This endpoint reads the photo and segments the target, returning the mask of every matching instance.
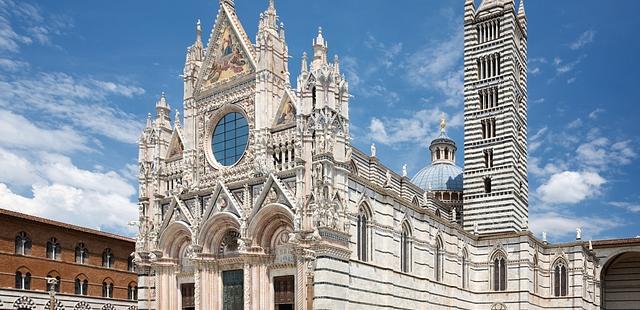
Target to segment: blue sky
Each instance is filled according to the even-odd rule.
[[[70,1],[26,1],[0,0],[0,207],[124,234],[134,232],[126,223],[137,218],[136,140],[147,116],[161,92],[165,91],[172,108],[181,107],[182,83],[180,77],[187,47],[195,40],[195,21],[200,17],[205,29],[205,43],[217,12],[217,1]],[[548,230],[551,241],[571,240],[578,225],[587,239],[640,236],[640,193],[634,188],[640,172],[638,161],[639,106],[634,93],[638,80],[640,45],[636,31],[640,24],[635,13],[640,9],[638,0],[619,0],[611,3],[593,0],[528,1],[526,7],[529,23],[529,134],[530,222],[536,235]],[[383,0],[357,1],[307,1],[279,0],[275,3],[285,27],[291,58],[290,68],[294,82],[303,51],[310,51],[318,26],[322,26],[332,54],[339,53],[353,96],[350,107],[354,144],[365,151],[375,141],[380,159],[398,172],[407,162],[410,176],[428,163],[427,144],[436,135],[441,114],[446,113],[449,120],[448,133],[459,144],[458,163],[462,166],[462,0],[388,2]],[[258,16],[266,7],[267,1],[236,0],[237,11],[251,39],[255,37]]]

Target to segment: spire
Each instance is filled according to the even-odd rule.
[[[327,55],[328,45],[323,36],[322,28],[319,26],[318,34],[316,38],[313,42],[313,47],[314,53],[312,62],[311,67],[312,65],[312,70],[316,70],[327,64]]]
[[[308,60],[307,53],[305,52],[303,52],[302,60],[301,65],[301,72],[304,73],[308,72]]]
[[[201,42],[202,32],[201,20],[199,19],[198,18],[196,25],[196,42]]]
[[[520,0],[520,2],[518,12],[518,17],[524,17],[526,16],[525,11],[524,4],[524,0]]]
[[[340,62],[339,57],[336,53],[334,56],[334,71],[338,74],[340,74]]]
[[[148,129],[152,128],[152,118],[151,113],[148,113],[146,123],[146,128]]]
[[[262,21],[266,27],[272,29],[276,29],[277,31],[278,22],[277,24],[278,19],[274,0],[269,0],[269,4],[267,10],[261,14],[261,17]]]
[[[234,7],[234,1],[232,0],[220,0],[220,4],[221,6],[226,3],[227,4],[231,6],[232,7]]]
[[[156,108],[157,110],[160,109],[170,110],[170,108],[166,100],[165,92],[162,92],[161,95],[160,99],[158,100],[156,104]]]
[[[314,46],[321,46],[326,48],[326,43],[324,39],[322,31],[322,27],[319,27],[318,32],[318,34],[315,40],[314,41]]]
[[[464,21],[467,22],[471,22],[474,20],[475,16],[475,1],[473,0],[465,0],[464,9]]]
[[[174,125],[177,128],[181,127],[180,114],[181,113],[177,110],[175,114]]]

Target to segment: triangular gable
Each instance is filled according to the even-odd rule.
[[[250,218],[253,218],[259,211],[263,207],[268,204],[273,203],[277,203],[285,205],[293,210],[297,205],[295,198],[292,194],[281,182],[275,175],[271,174],[266,181],[262,190],[256,201]]]
[[[170,142],[166,158],[169,161],[177,159],[182,158],[184,147],[182,136],[179,128],[177,127],[176,127],[173,132]]]
[[[164,219],[160,231],[164,231],[164,230],[172,221],[175,217],[174,210],[177,205],[180,213],[184,219],[188,224],[193,225],[194,223],[194,219],[190,211],[184,203],[176,196],[172,196],[172,199]]]
[[[213,215],[218,212],[228,212],[234,214],[239,218],[244,218],[244,212],[241,206],[227,188],[222,182],[218,182],[212,194],[205,207],[205,213],[204,211],[203,221],[205,221]]]
[[[292,95],[289,90],[285,90],[284,94],[279,107],[276,114],[273,127],[286,126],[286,125],[295,124],[295,118],[297,114],[297,105],[294,100],[295,96]]]
[[[206,91],[223,82],[248,73],[255,72],[256,65],[254,48],[246,33],[238,20],[234,9],[224,2],[221,2],[221,7],[214,27],[208,43],[205,59],[201,70],[196,89],[200,92]]]

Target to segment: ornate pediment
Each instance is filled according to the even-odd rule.
[[[293,98],[296,98],[287,90],[286,90],[282,99],[279,107],[274,121],[273,127],[283,127],[289,125],[295,125],[295,121],[297,110],[295,102]]]
[[[170,161],[182,158],[184,150],[184,145],[182,141],[182,136],[179,130],[179,128],[175,128],[171,138],[166,158],[167,161]]]
[[[197,88],[199,92],[204,92],[213,88],[217,85],[241,76],[245,76],[250,73],[255,72],[255,63],[252,51],[253,47],[251,43],[239,22],[232,8],[228,8],[226,4],[221,3],[221,9],[209,41],[203,66],[201,70]]]

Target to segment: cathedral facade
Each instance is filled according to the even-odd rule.
[[[202,28],[198,21],[195,42],[187,50],[184,72],[183,108],[171,120],[171,108],[163,94],[156,104],[156,117],[149,116],[139,145],[140,173],[140,229],[136,247],[139,309],[221,309],[587,309],[632,309],[640,291],[640,272],[623,279],[615,275],[640,268],[640,239],[583,241],[578,230],[576,242],[553,244],[538,239],[528,230],[527,131],[527,21],[523,0],[483,0],[477,9],[473,0],[464,1],[465,115],[464,168],[456,166],[457,145],[446,135],[446,121],[442,120],[441,133],[430,145],[432,163],[410,179],[405,171],[398,175],[377,159],[375,145],[365,152],[351,145],[349,130],[349,83],[341,72],[339,56],[329,57],[327,40],[320,29],[313,41],[312,52],[304,55],[295,86],[291,84],[284,24],[279,22],[273,0],[260,16],[255,43],[250,40],[239,19],[232,0],[221,0],[218,14],[206,46],[202,40]]]

